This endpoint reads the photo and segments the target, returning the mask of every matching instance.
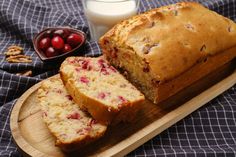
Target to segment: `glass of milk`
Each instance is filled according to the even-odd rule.
[[[113,26],[117,23],[123,20],[136,14],[138,10],[139,0],[82,0],[83,2],[84,11],[88,21],[91,36],[92,40],[96,41]]]

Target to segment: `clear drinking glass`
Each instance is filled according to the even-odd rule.
[[[113,26],[120,21],[121,21],[136,14],[137,14],[139,4],[139,0],[82,0],[83,2],[84,11],[88,21],[91,37],[92,40],[96,41],[106,32]]]

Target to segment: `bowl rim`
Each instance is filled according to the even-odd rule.
[[[72,53],[82,47],[86,41],[87,37],[85,33],[82,31],[72,27],[66,26],[56,26],[54,27],[48,27],[42,30],[36,34],[33,38],[33,46],[36,53],[42,61],[48,61],[57,59],[62,58],[66,56],[71,53]],[[55,56],[51,57],[47,57],[41,53],[43,53],[44,52],[37,47],[38,43],[37,43],[39,39],[43,34],[45,32],[48,30],[57,30],[59,29],[68,29],[73,31],[71,32],[75,32],[82,36],[82,42],[76,47],[72,49],[72,50],[62,54]]]

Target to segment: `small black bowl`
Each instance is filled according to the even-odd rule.
[[[74,55],[83,54],[83,52],[78,52],[81,51],[83,48],[84,44],[86,41],[86,37],[85,33],[79,30],[69,27],[51,27],[43,30],[36,35],[33,40],[33,44],[35,51],[39,57],[43,62],[51,63],[52,62],[58,62],[63,61],[66,57]],[[67,30],[71,32],[71,33],[75,33],[81,36],[82,42],[76,47],[72,49],[72,50],[65,53],[60,54],[56,56],[51,57],[47,57],[44,53],[39,47],[39,41],[44,37],[47,31],[53,31],[58,30],[60,29]]]

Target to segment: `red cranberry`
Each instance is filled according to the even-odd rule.
[[[66,117],[69,119],[80,119],[81,118],[79,113],[74,113],[69,115]]]
[[[82,60],[82,66],[81,64],[82,69],[84,69],[88,70],[92,67],[89,66],[89,61],[88,60],[84,60],[83,62]]]
[[[66,39],[69,35],[69,31],[65,29],[63,30],[64,29],[60,29],[55,31],[54,31],[53,35],[55,36],[59,36],[63,38],[64,39]]]
[[[119,99],[121,103],[126,103],[128,101],[122,96],[118,96],[118,100]]]
[[[112,71],[116,73],[118,71],[112,66],[111,66],[108,68]]]
[[[69,44],[65,44],[62,52],[64,53],[68,52],[72,50],[71,46]]]
[[[44,34],[45,37],[47,37],[51,38],[53,33],[53,31],[51,30],[47,30]]]
[[[99,58],[98,63],[101,63],[99,64],[106,62],[102,59],[100,59]]]
[[[53,57],[58,55],[58,53],[53,47],[49,47],[45,52],[45,55],[48,57]]]
[[[87,77],[86,76],[82,76],[81,78],[80,76],[80,81],[83,83],[87,83],[85,84],[89,83],[89,81]]]
[[[68,99],[68,100],[72,101],[73,99],[70,95],[66,95],[66,96]]]
[[[46,38],[42,38],[39,43],[39,48],[43,50],[47,49],[49,47],[50,47],[51,42],[50,44],[51,41],[49,37],[44,37]]]
[[[107,95],[103,92],[102,92],[98,94],[98,98],[100,99],[104,99],[106,96]]]
[[[53,37],[51,41],[52,46],[56,49],[60,49],[64,48],[64,40],[59,36],[55,36],[57,37]]]
[[[99,59],[98,62],[99,65],[102,69],[108,67],[107,63],[102,59]]]
[[[89,122],[89,126],[99,123],[94,119],[91,119],[90,124]]]
[[[110,74],[107,70],[106,68],[101,68],[101,73],[104,75],[109,75]]]
[[[82,41],[82,37],[80,35],[73,33],[69,35],[67,39],[67,43],[70,45],[72,46],[70,47],[74,47],[73,48],[79,45]]]
[[[83,131],[88,132],[91,130],[91,126],[89,127],[87,127],[83,129]]]
[[[75,68],[76,72],[80,72],[81,69],[77,67]],[[72,64],[73,64],[73,63],[72,62]]]

